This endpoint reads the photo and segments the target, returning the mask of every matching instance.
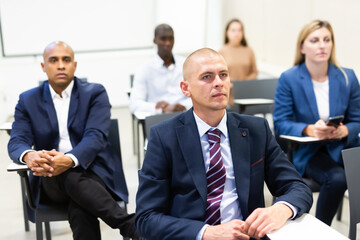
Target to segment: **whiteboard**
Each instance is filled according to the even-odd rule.
[[[25,56],[42,54],[44,47],[48,44],[56,40],[61,40],[67,43],[77,52],[110,51],[149,48],[153,47],[153,30],[155,26],[155,0],[63,0],[59,1],[51,0],[0,0],[0,10],[1,30],[3,49],[3,56]]]

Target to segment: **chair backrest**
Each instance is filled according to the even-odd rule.
[[[119,156],[119,157],[121,161],[121,152],[119,130],[118,123],[118,119],[111,119],[111,123],[109,133],[108,138],[110,145],[116,154]]]
[[[277,78],[273,78],[269,79],[261,79],[242,81],[232,81],[233,85],[233,93],[234,99],[262,98],[269,99],[274,99],[275,95],[276,88],[278,80]],[[242,113],[252,115],[259,113],[265,114],[268,113],[272,113],[273,110],[272,105],[260,105],[256,106],[250,106]]]
[[[174,113],[167,113],[155,115],[149,116],[145,118],[145,136],[143,137],[148,138],[150,135],[150,130],[152,126],[156,124],[171,118],[181,113],[182,112],[176,112]]]
[[[278,80],[277,78],[272,78],[270,79],[259,79],[255,80],[239,81],[233,81],[233,89],[234,99],[258,98],[260,98],[274,99],[277,84]]]
[[[356,240],[356,224],[360,222],[360,204],[359,206],[360,198],[360,186],[359,188],[360,176],[359,172],[360,170],[360,147],[355,147],[357,148],[353,148],[342,150],[342,154],[345,170],[348,189],[349,197],[350,212],[350,216],[349,239]]]

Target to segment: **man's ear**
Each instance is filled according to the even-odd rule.
[[[45,71],[45,66],[43,62],[41,62],[41,66],[44,73]]]
[[[180,87],[184,95],[188,97],[191,97],[191,94],[189,90],[189,85],[187,81],[184,80],[180,82]]]

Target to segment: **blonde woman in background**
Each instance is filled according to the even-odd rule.
[[[298,150],[293,152],[293,163],[301,175],[312,178],[321,185],[319,196],[316,208],[316,217],[330,226],[347,187],[341,154],[342,149],[359,145],[360,119],[360,90],[358,81],[353,70],[340,67],[335,58],[335,45],[333,29],[327,21],[315,20],[303,27],[298,38],[294,67],[281,74],[275,96],[275,104],[273,117],[276,134],[280,134],[296,136],[308,136],[326,140],[321,142],[301,145]],[[330,126],[325,123],[332,116],[344,115],[344,119],[338,127]]]

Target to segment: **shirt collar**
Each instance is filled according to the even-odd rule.
[[[172,64],[168,67],[165,66],[164,61],[158,54],[159,53],[156,53],[155,58],[155,64],[160,67],[165,67],[171,69],[173,69],[175,67],[176,63],[176,59],[174,55],[173,56],[174,63]]]
[[[193,112],[198,129],[200,138],[205,134],[206,134],[209,129],[214,129],[216,128],[220,130],[225,137],[226,138],[228,138],[228,134],[227,127],[226,122],[227,124],[227,113],[226,111],[222,119],[219,124],[215,127],[212,127],[210,126],[206,123],[199,117],[198,117],[194,111]]]
[[[61,94],[63,98],[67,98],[70,97],[73,87],[74,83],[74,80],[72,80],[68,86]],[[56,97],[60,98],[60,95],[55,92],[55,91],[49,83],[49,85],[50,91],[52,99],[56,98]]]

